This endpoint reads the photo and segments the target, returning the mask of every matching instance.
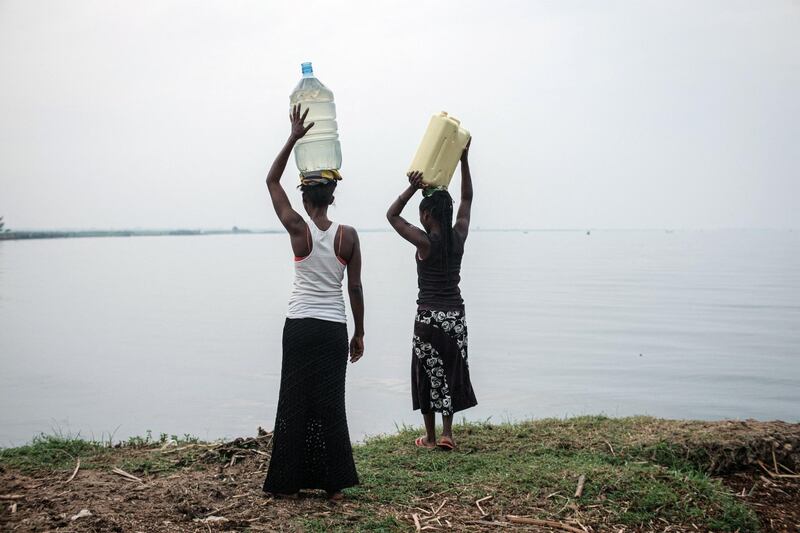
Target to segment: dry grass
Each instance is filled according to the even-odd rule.
[[[15,497],[0,502],[0,530],[41,531],[64,528],[73,531],[491,531],[506,529],[529,531],[708,531],[796,530],[800,520],[798,479],[789,476],[799,468],[800,425],[775,422],[686,422],[639,417],[619,419],[585,417],[561,420],[543,420],[512,424],[466,424],[455,427],[459,447],[454,453],[417,449],[411,444],[417,431],[409,429],[356,446],[354,451],[362,485],[347,491],[348,500],[332,506],[320,494],[311,492],[296,500],[275,500],[260,491],[269,458],[271,439],[269,433],[221,444],[200,443],[192,439],[135,439],[120,447],[46,436],[25,447],[0,451],[0,497]],[[93,514],[71,521],[84,508]],[[585,481],[579,497],[575,495],[581,475]],[[115,467],[130,475],[114,474]]]

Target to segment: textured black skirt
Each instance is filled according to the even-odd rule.
[[[477,401],[471,384],[467,354],[468,350],[468,341],[466,321],[463,309],[451,310],[437,310],[419,309],[415,318],[412,354],[412,403],[415,410],[419,409],[424,414],[439,412],[446,416],[477,405]]]
[[[283,352],[280,391],[274,430],[272,455],[263,490],[273,493],[293,493],[299,490],[316,488],[335,491],[358,484],[345,412],[345,377],[349,351],[346,324],[310,318],[286,320],[283,332]]]

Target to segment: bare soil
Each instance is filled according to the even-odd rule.
[[[90,467],[80,468],[72,480],[73,469],[26,471],[0,465],[0,531],[154,532],[219,531],[292,531],[317,530],[311,525],[335,516],[338,524],[352,523],[352,528],[337,526],[340,530],[362,530],[366,515],[389,520],[386,530],[421,531],[497,531],[502,530],[563,531],[557,528],[513,523],[505,516],[488,516],[471,500],[459,499],[457,492],[443,499],[442,495],[420,493],[403,505],[388,505],[358,497],[330,504],[323,493],[310,491],[295,499],[281,499],[265,494],[261,489],[269,459],[271,435],[263,433],[257,438],[241,439],[223,444],[196,444],[176,448],[144,447],[122,447],[93,460]],[[685,448],[687,457],[705,453],[709,471],[758,515],[764,531],[800,532],[800,479],[797,474],[800,425],[775,422],[695,422],[653,421],[647,433],[631,434],[627,445],[636,445],[664,438]],[[695,531],[700,529],[663,524],[663,528],[614,527],[613,531]],[[568,526],[591,532],[610,531],[610,524],[572,524]],[[167,471],[140,473],[152,464],[171,465]],[[139,469],[128,466],[133,479],[112,470],[125,465],[140,465]],[[586,446],[612,447],[609,441],[601,439]],[[88,516],[76,517],[83,509],[90,511]]]

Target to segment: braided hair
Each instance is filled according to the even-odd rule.
[[[427,212],[435,220],[440,224],[442,236],[442,262],[446,275],[449,281],[450,276],[448,259],[451,254],[453,247],[454,236],[453,223],[453,200],[449,193],[445,190],[437,190],[423,199],[420,204],[420,211]]]

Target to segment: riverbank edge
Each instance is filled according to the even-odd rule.
[[[511,527],[532,530],[627,531],[696,530],[741,531],[792,531],[799,523],[797,474],[800,463],[800,424],[746,420],[713,422],[666,420],[647,417],[611,418],[600,416],[525,421],[511,424],[463,423],[456,426],[457,451],[421,450],[412,445],[418,428],[400,428],[396,434],[375,437],[353,447],[362,485],[347,490],[347,503],[330,506],[319,493],[309,491],[299,500],[273,499],[259,490],[269,461],[271,433],[208,444],[188,436],[144,436],[113,444],[42,435],[26,446],[0,450],[0,524],[21,531],[64,528],[79,531],[145,528],[149,531],[223,530],[266,531],[414,531],[430,525],[430,530],[488,531]],[[84,509],[92,513],[73,520]]]

